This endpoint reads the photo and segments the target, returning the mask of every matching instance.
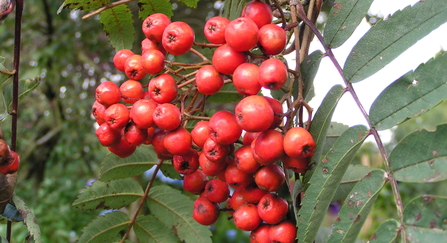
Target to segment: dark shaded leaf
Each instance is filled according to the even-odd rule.
[[[109,3],[110,3],[110,0],[65,0],[62,6],[64,8],[68,7],[69,9],[73,9],[87,11],[92,11],[100,8],[104,6]],[[59,9],[58,13],[58,15],[60,11]]]
[[[222,16],[227,18],[230,20],[236,19],[236,18],[240,17],[242,10],[245,5],[245,1],[243,0],[225,0],[224,3],[224,10],[222,14]]]
[[[140,9],[139,16],[139,18],[144,20],[145,19],[150,15],[156,13],[162,13],[168,16],[168,17],[172,17],[173,16],[173,12],[172,11],[173,7],[169,0],[141,0],[137,3]],[[192,1],[196,1],[194,0],[187,0],[188,2]]]

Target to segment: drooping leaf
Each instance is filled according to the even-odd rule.
[[[230,84],[225,84],[222,88],[217,94],[211,95],[207,98],[207,101],[214,103],[232,103],[241,100],[244,96],[237,91],[233,84],[229,83]]]
[[[139,0],[138,5],[140,10],[139,14],[139,18],[144,20],[145,19],[150,15],[156,13],[162,13],[168,16],[168,17],[172,17],[173,16],[173,12],[172,11],[173,7],[169,0]],[[193,0],[187,0],[190,1],[195,1]]]
[[[199,0],[178,0],[181,2],[188,6],[188,7],[195,8],[197,7],[197,4]]]
[[[177,190],[165,185],[156,186],[151,189],[147,202],[149,208],[153,215],[169,229],[173,231],[181,241],[185,241],[187,243],[200,243],[211,242],[211,233],[207,227],[199,224],[192,218],[193,202],[190,198],[185,195],[183,195]]]
[[[354,187],[366,174],[370,173],[373,169],[373,168],[368,167],[360,165],[349,165],[349,166],[340,183],[340,184],[337,189],[332,200],[332,202],[345,199],[350,192]]]
[[[404,211],[404,221],[407,226],[411,226],[424,228],[437,229],[447,230],[446,220],[447,218],[447,197],[436,196],[430,195],[423,195],[413,199],[405,206]],[[426,241],[429,242],[434,242],[432,241]]]
[[[356,184],[349,194],[339,212],[339,216],[333,224],[334,228],[328,242],[334,243],[337,242],[353,242],[357,237],[380,191],[386,182],[385,171],[381,170],[373,170],[364,177],[361,181]]]
[[[229,19],[230,20],[236,19],[236,18],[240,17],[242,10],[245,4],[245,1],[243,0],[227,0],[225,1],[224,2],[224,6],[222,16]]]
[[[73,206],[80,209],[85,210],[100,209],[98,208],[109,209],[118,209],[129,204],[142,197],[144,193],[139,183],[133,179],[129,178],[125,179],[113,180],[109,182],[95,181],[91,186],[87,187],[84,191],[79,194],[77,199],[73,202]]]
[[[438,126],[437,125],[437,130],[432,132],[425,130],[417,131],[408,135],[399,142],[390,154],[389,159],[390,167],[396,180],[408,182],[433,182],[443,180],[447,178],[447,124],[443,124]]]
[[[40,84],[40,77],[35,77],[37,78],[19,80],[19,92],[18,90],[19,96],[19,101],[26,97],[26,95],[27,95],[35,89],[36,89],[39,84]],[[13,85],[11,84],[9,85],[5,85],[3,88],[3,95],[5,104],[8,106],[8,110],[11,111],[12,107]]]
[[[100,180],[106,182],[115,179],[129,178],[131,177],[140,175],[151,168],[154,165],[158,163],[158,159],[152,146],[139,146],[136,150],[132,155],[128,157],[123,159],[119,157],[112,153],[106,156],[102,164],[100,172]]]
[[[354,47],[351,52],[346,61],[343,69],[345,78],[351,82],[357,82],[362,80],[377,72],[406,50],[420,39],[447,21],[447,2],[435,0],[424,0],[395,13],[384,20],[380,21],[365,34]]]
[[[326,45],[332,48],[336,48],[343,44],[352,34],[357,27],[365,16],[373,0],[336,0],[333,5],[329,14],[327,22],[324,29],[324,41]]]
[[[69,9],[73,9],[87,11],[92,11],[100,8],[110,3],[110,0],[65,0],[61,8],[65,8],[68,7]],[[58,13],[58,15],[60,11],[59,9]]]
[[[412,226],[405,226],[406,230],[406,237],[408,242],[415,243],[440,242],[444,242],[447,237],[447,230],[425,228],[423,228]]]
[[[320,160],[323,150],[327,132],[331,123],[332,116],[340,98],[343,96],[344,90],[341,85],[334,85],[331,89],[326,95],[318,109],[315,114],[309,131],[315,141],[316,145],[315,151],[310,163],[310,168],[304,176],[303,180],[303,184],[304,188],[307,188],[307,182],[311,177],[313,172],[313,168],[316,163]]]
[[[35,243],[42,243],[41,232],[40,227],[37,220],[32,211],[21,198],[14,194],[13,195],[12,200],[14,204],[17,209],[21,214],[23,219],[23,223],[25,224],[31,240],[32,239],[33,239]]]
[[[179,240],[171,229],[169,229],[153,216],[151,215],[146,216],[138,217],[133,227],[134,230],[140,242],[153,243],[169,242],[171,243],[180,242]]]
[[[128,215],[122,212],[118,211],[112,211],[114,212],[107,213],[103,216],[99,216],[88,224],[83,230],[83,233],[77,242],[82,243],[94,243],[115,242],[111,239],[117,239],[117,236],[120,231],[126,229],[130,222]]]
[[[393,219],[389,219],[381,224],[379,227],[371,237],[369,242],[372,243],[391,243],[395,242],[399,233],[399,230],[400,224],[397,220]]]
[[[324,56],[322,51],[320,50],[316,50],[305,58],[300,65],[301,75],[303,82],[304,86],[303,93],[303,97],[306,101],[310,101],[314,96],[315,95],[313,82],[319,68],[321,61]],[[298,92],[297,85],[295,85],[294,88],[294,96],[296,99]]]
[[[366,138],[368,134],[368,129],[364,126],[355,126],[350,128],[340,136],[334,144],[329,153],[320,161],[318,161],[313,174],[309,181],[309,185],[305,193],[301,203],[302,207],[299,211],[298,228],[298,242],[313,242],[319,227],[327,211],[332,198],[337,188],[351,161],[363,142]]]
[[[123,49],[131,49],[134,41],[135,35],[135,29],[133,25],[134,22],[132,14],[128,6],[124,4],[122,4],[115,7],[106,10],[100,13],[100,21],[104,27],[104,31],[107,33],[109,41],[116,51]]]
[[[412,117],[416,117],[432,108],[443,100],[447,99],[447,52],[444,52],[433,59],[431,59],[425,64],[420,65],[416,70],[409,72],[394,82],[383,91],[374,102],[370,110],[370,119],[372,124],[379,130],[390,128]]]

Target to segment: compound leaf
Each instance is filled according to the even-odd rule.
[[[139,18],[144,20],[145,19],[150,15],[156,13],[162,13],[168,16],[168,17],[172,17],[173,16],[173,12],[172,11],[173,7],[169,0],[139,0],[138,5],[140,10],[139,14]],[[192,2],[197,0],[187,0],[187,2]]]
[[[396,242],[397,237],[399,233],[399,230],[400,224],[397,220],[393,219],[389,219],[381,224],[379,227],[371,237],[369,242],[372,243],[391,243]]]
[[[324,29],[324,41],[326,45],[332,48],[335,48],[341,45],[349,38],[365,16],[367,12],[373,1],[374,0],[338,0],[334,2],[334,3],[330,11],[328,19]]]
[[[446,179],[447,177],[447,124],[438,125],[436,131],[421,130],[412,133],[402,139],[391,152],[389,158],[390,167],[396,180],[408,182],[434,182]]]
[[[431,59],[425,64],[420,65],[416,70],[409,72],[394,82],[383,91],[374,102],[370,110],[370,121],[378,130],[387,129],[399,124],[412,117],[416,117],[432,108],[443,100],[447,99],[447,52],[444,52],[433,59]]]
[[[85,210],[99,209],[100,208],[107,209],[111,208],[114,209],[118,209],[129,204],[142,197],[144,193],[139,183],[131,178],[115,180],[108,182],[96,181],[90,186],[85,189],[78,197],[73,203],[73,206],[80,209]]]
[[[40,227],[34,214],[32,211],[21,198],[14,194],[13,193],[12,201],[14,204],[16,208],[20,213],[21,214],[23,219],[23,223],[25,224],[30,236],[34,241],[36,243],[42,243]]]
[[[147,215],[149,216],[138,217],[133,228],[140,242],[152,243],[165,242],[172,242],[170,243],[180,242],[174,233],[164,225],[157,219],[152,215]]]
[[[240,100],[245,96],[241,94],[240,94],[232,84],[231,83],[229,84],[225,84],[219,92],[215,94],[211,95],[207,98],[207,101],[215,103],[233,103]]]
[[[313,82],[319,68],[321,61],[324,56],[322,51],[321,50],[317,50],[312,53],[306,57],[300,65],[301,75],[303,82],[304,86],[303,93],[303,97],[306,101],[310,101],[313,97],[315,95],[314,92],[314,87]],[[298,97],[298,89],[297,85],[294,85],[294,98]]]
[[[104,25],[104,30],[108,36],[110,42],[116,51],[123,49],[131,49],[134,41],[135,35],[135,29],[133,25],[133,16],[128,6],[124,4],[122,4],[115,7],[106,10],[100,13],[100,22]]]
[[[410,47],[420,39],[425,36],[445,22],[447,21],[447,1],[431,0],[420,1],[413,6],[409,6],[400,11],[398,11],[384,20],[380,21],[369,30],[358,42],[354,47],[347,59],[343,69],[345,78],[351,82],[358,82],[372,75],[381,69]]]
[[[322,222],[336,190],[351,161],[363,142],[366,138],[368,134],[368,129],[364,126],[354,126],[345,131],[337,140],[327,155],[322,160],[317,163],[301,204],[302,206],[299,211],[298,228],[298,242],[313,242],[319,228]]]
[[[96,243],[113,242],[112,240],[116,239],[119,232],[124,229],[129,225],[130,221],[129,217],[125,213],[118,211],[112,211],[114,212],[107,213],[103,216],[100,216],[93,220],[83,229],[83,233],[77,242],[82,243]]]
[[[339,212],[339,216],[334,223],[332,233],[328,241],[328,242],[353,242],[357,237],[374,203],[377,198],[378,194],[386,182],[385,171],[381,170],[373,170],[364,177],[361,181],[356,184],[349,194]]]
[[[105,5],[110,3],[110,0],[65,0],[61,8],[66,8],[86,11],[92,11],[100,8],[104,6]],[[60,11],[59,9],[58,13],[58,15]]]
[[[309,131],[315,141],[316,145],[315,151],[310,163],[310,168],[314,165],[319,161],[323,151],[327,132],[330,126],[333,113],[338,103],[344,92],[343,86],[339,85],[334,85],[331,89],[326,95],[318,109],[315,114]],[[303,181],[303,185],[305,189],[307,187],[307,183],[312,174],[313,169],[310,169],[305,175]]]
[[[131,177],[140,175],[151,168],[154,165],[158,163],[158,159],[152,146],[138,146],[136,150],[132,155],[128,157],[123,159],[112,153],[108,154],[103,161],[102,166],[100,172],[100,180],[106,182],[115,179],[129,178]]]
[[[164,224],[165,227],[173,231],[181,241],[185,241],[187,243],[203,243],[207,242],[211,243],[211,233],[208,227],[200,225],[192,218],[193,202],[190,198],[185,195],[181,194],[181,192],[168,186],[160,185],[152,188],[148,196],[147,204],[154,217]]]
[[[407,226],[411,226],[424,228],[437,229],[447,230],[446,220],[447,218],[447,197],[443,197],[430,195],[423,195],[415,198],[406,205],[404,209],[404,221]],[[426,241],[429,242],[435,242],[433,241]]]

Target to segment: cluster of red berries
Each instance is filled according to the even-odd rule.
[[[18,154],[14,151],[10,150],[9,146],[8,145],[4,140],[0,138],[0,173],[4,175],[16,173],[18,171],[20,164],[20,159]]]
[[[304,173],[314,152],[315,142],[307,129],[295,127],[285,131],[280,128],[284,115],[282,104],[275,99],[258,95],[261,89],[279,90],[288,80],[288,71],[286,65],[274,56],[280,54],[286,46],[286,33],[282,28],[271,23],[273,18],[270,6],[258,0],[254,0],[244,7],[241,17],[231,21],[222,17],[214,17],[205,22],[204,35],[215,49],[210,63],[200,65],[198,70],[185,76],[173,74],[166,66],[165,54],[182,55],[193,49],[195,36],[192,28],[184,22],[171,22],[167,16],[159,13],[151,15],[143,22],[142,30],[147,38],[142,43],[142,55],[137,54],[125,49],[118,51],[114,57],[114,63],[117,69],[124,72],[129,79],[119,86],[112,81],[105,81],[96,88],[96,98],[91,111],[100,127],[95,131],[101,144],[108,147],[110,151],[123,158],[131,155],[140,144],[151,144],[159,159],[171,160],[175,169],[184,176],[183,190],[201,196],[194,202],[193,219],[204,225],[210,225],[216,222],[221,210],[220,204],[225,202],[237,228],[251,232],[251,242],[294,242],[297,227],[287,218],[289,209],[288,202],[276,194],[286,181],[284,169],[290,169],[297,173]],[[189,92],[190,103],[194,103],[200,93],[205,96],[215,94],[224,86],[224,76],[231,80],[237,91],[245,96],[236,106],[233,112],[222,110],[215,113],[208,119],[200,120],[190,132],[184,127],[189,116],[184,109],[185,92]],[[147,74],[154,75],[146,86],[141,81]],[[259,49],[263,54],[261,59],[250,51]],[[258,67],[254,59],[262,61]],[[230,197],[230,186],[235,190]],[[282,161],[283,169],[276,161]]]

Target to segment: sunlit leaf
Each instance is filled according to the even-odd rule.
[[[122,4],[115,7],[106,10],[100,13],[100,22],[104,25],[104,30],[107,34],[110,42],[116,51],[123,49],[131,49],[134,41],[135,35],[135,29],[133,25],[133,16],[128,6],[124,4]]]
[[[214,103],[231,103],[236,102],[242,99],[244,96],[238,92],[232,83],[228,83],[230,84],[225,84],[223,87],[217,94],[211,95],[207,98],[207,101]]]
[[[151,243],[167,242],[171,243],[180,242],[174,233],[174,232],[169,229],[164,225],[157,219],[151,215],[146,216],[138,217],[133,228],[140,242]]]
[[[406,7],[402,10],[397,12],[374,25],[358,42],[352,50],[346,61],[343,69],[345,78],[351,82],[358,82],[370,76],[378,71],[393,60],[423,37],[447,21],[447,2],[436,0],[425,0],[423,1],[418,1],[415,5]]]
[[[106,182],[115,179],[129,178],[131,177],[140,175],[151,168],[154,165],[158,163],[158,159],[152,146],[139,146],[134,153],[130,156],[124,159],[119,157],[112,153],[106,156],[102,164],[100,172],[100,180]]]
[[[432,108],[443,100],[447,99],[447,52],[444,52],[433,59],[431,59],[425,64],[420,65],[417,69],[406,74],[394,82],[383,91],[374,102],[370,110],[370,119],[372,124],[379,130],[390,128],[412,117],[416,117]]]
[[[200,225],[192,218],[193,202],[190,198],[185,195],[183,195],[177,190],[165,185],[162,185],[151,188],[147,202],[148,206],[153,215],[169,229],[173,231],[181,241],[185,241],[187,243],[200,243],[211,242],[211,233],[208,227]]]
[[[195,8],[197,7],[197,4],[199,0],[178,0],[181,2],[188,6],[188,7]]]
[[[324,56],[322,51],[320,50],[316,50],[305,58],[300,65],[301,75],[303,82],[304,86],[303,93],[303,97],[306,101],[310,101],[314,96],[315,95],[314,90],[314,86],[313,82],[319,68],[321,61]],[[297,97],[298,92],[297,85],[295,85],[294,88],[294,96]]]
[[[371,237],[369,242],[372,243],[391,243],[395,242],[399,233],[399,230],[400,224],[398,221],[394,219],[390,219],[381,224],[379,227]]]
[[[130,222],[128,215],[122,212],[118,211],[107,213],[103,216],[98,217],[92,221],[83,229],[83,233],[77,242],[82,243],[96,243],[113,242],[112,239],[116,239],[119,232],[122,230],[126,229]]]
[[[31,239],[33,239],[35,243],[42,243],[41,232],[40,227],[36,218],[33,212],[26,204],[21,198],[14,194],[13,195],[12,200],[15,205],[17,209],[21,214],[23,219],[23,223],[27,226],[26,227]]]
[[[334,202],[340,200],[344,200],[357,183],[367,174],[373,170],[373,168],[368,167],[360,165],[349,165],[349,166],[340,183],[340,184],[337,189],[332,200],[332,202]]]
[[[107,209],[111,208],[114,209],[118,209],[129,204],[142,197],[144,192],[139,183],[133,179],[129,178],[127,179],[114,180],[106,183],[101,181],[95,181],[91,186],[87,187],[84,191],[80,193],[77,199],[73,202],[73,206],[80,209],[85,210],[99,209],[100,208]]]
[[[443,180],[447,178],[447,124],[438,125],[436,131],[431,131],[423,130],[412,133],[401,140],[391,152],[389,158],[390,168],[393,172],[394,177],[399,181],[412,182],[433,182]]]
[[[374,170],[367,174],[361,181],[356,184],[349,194],[339,212],[339,216],[334,223],[332,234],[328,241],[332,243],[343,242],[353,242],[357,237],[363,225],[377,198],[378,194],[386,182],[385,171],[381,170]]]
[[[431,195],[423,195],[415,198],[406,205],[404,209],[404,221],[406,225],[424,228],[437,229],[447,230],[446,220],[447,218],[447,197],[443,197]],[[433,242],[432,240],[427,242]]]
[[[331,89],[326,95],[318,109],[315,114],[309,131],[315,141],[316,145],[315,151],[310,164],[311,168],[305,175],[303,181],[303,185],[306,189],[307,183],[311,176],[313,172],[313,165],[320,161],[321,156],[323,152],[326,135],[331,123],[333,113],[337,105],[339,100],[342,96],[344,92],[343,86],[339,85],[334,85]]]
[[[313,174],[309,181],[309,185],[304,195],[299,212],[298,227],[298,242],[313,242],[319,227],[325,216],[334,193],[354,156],[368,135],[368,129],[364,126],[355,126],[350,128],[339,137],[327,155],[320,161],[318,161]]]
[[[150,15],[156,13],[162,13],[168,16],[168,17],[172,17],[173,15],[173,11],[172,13],[173,6],[169,0],[140,0],[138,3],[139,9],[140,7],[139,18],[140,18],[144,20],[146,18]],[[189,2],[194,1],[196,0],[187,0]]]

